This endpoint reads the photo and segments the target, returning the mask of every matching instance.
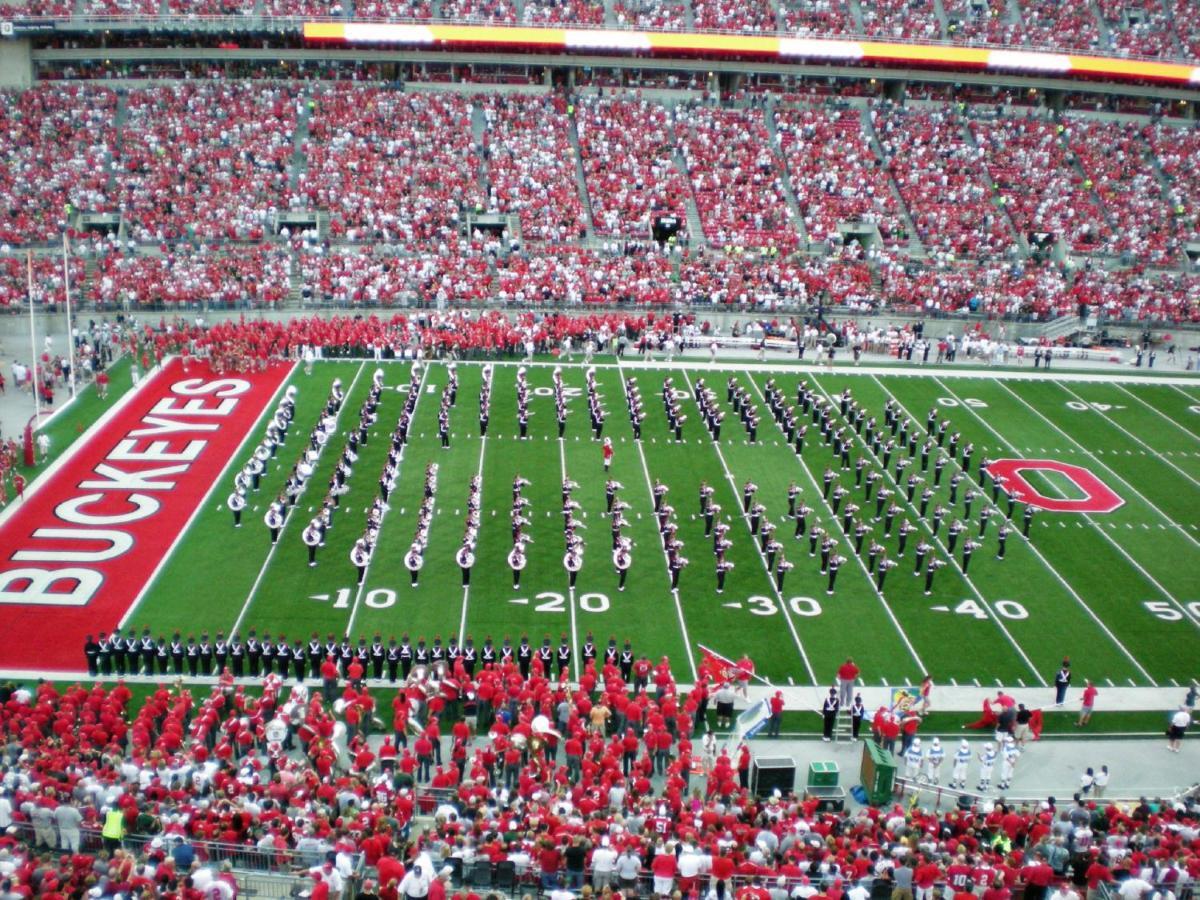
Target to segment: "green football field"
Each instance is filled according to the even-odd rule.
[[[335,377],[349,387],[338,427],[274,549],[261,516],[288,473],[270,467],[238,530],[224,505],[237,467],[266,427],[256,428],[126,623],[167,635],[240,630],[307,639],[312,632],[370,638],[471,635],[475,641],[568,636],[576,653],[589,632],[601,646],[612,636],[655,658],[668,655],[681,682],[691,681],[703,645],[733,659],[748,652],[761,675],[778,684],[828,683],[845,657],[854,656],[868,685],[914,683],[926,672],[941,684],[1044,685],[1066,655],[1077,675],[1105,684],[1147,686],[1185,683],[1196,675],[1200,617],[1200,385],[1155,384],[1151,380],[1029,381],[945,371],[887,374],[736,365],[686,368],[596,365],[596,382],[608,414],[604,432],[616,444],[612,475],[621,482],[634,548],[627,588],[619,593],[612,558],[600,445],[591,439],[581,365],[563,365],[570,412],[565,441],[557,438],[550,364],[529,366],[531,440],[517,441],[515,365],[496,365],[489,436],[480,439],[477,415],[481,365],[460,362],[457,406],[451,412],[452,448],[443,451],[437,436],[438,400],[448,372],[440,362],[427,366],[397,485],[363,586],[357,586],[348,551],[362,530],[404,396],[393,388],[409,383],[409,364],[383,364],[387,386],[372,440],[363,448],[317,567],[310,569],[301,536],[370,385],[376,363],[322,362],[310,377],[297,368],[290,381],[299,389],[294,433],[302,437],[311,428]],[[1004,560],[996,559],[996,517],[963,576],[961,546],[925,596],[925,576],[913,577],[913,550],[920,537],[933,542],[933,555],[948,561],[945,526],[936,537],[898,490],[904,517],[918,526],[881,593],[821,493],[822,473],[837,462],[811,422],[802,457],[793,452],[762,398],[769,377],[792,403],[801,377],[820,395],[832,397],[846,388],[882,425],[884,404],[894,398],[922,432],[931,406],[976,447],[970,478],[959,488],[956,517],[982,457],[1054,461],[1084,467],[1124,502],[1114,512],[1036,512],[1029,542],[1020,535],[1021,504]],[[787,511],[787,488],[794,479],[814,512],[810,520],[836,536],[845,557],[832,597],[806,539],[796,541]],[[741,485],[752,479],[794,567],[778,591],[741,509]],[[529,480],[533,542],[519,592],[509,570],[511,484],[517,473]],[[578,483],[587,548],[575,590],[567,589],[560,488],[564,474]],[[426,463],[440,465],[435,512],[419,586],[412,589],[403,559],[414,531]],[[666,483],[689,563],[674,594],[652,509],[651,481]],[[700,481],[713,485],[733,542],[725,591],[716,594],[713,551],[698,510]],[[464,590],[454,557],[463,534],[469,479],[482,476],[482,521],[470,587]],[[750,391],[763,417],[753,445],[726,401],[725,382],[732,375]],[[719,445],[705,431],[690,387],[702,376],[727,414]],[[1030,486],[1048,497],[1078,501],[1083,495],[1078,482],[1046,468],[1026,473]],[[683,392],[684,442],[671,440],[660,396],[665,375]],[[623,395],[623,377],[637,376],[648,413],[641,443],[634,441]],[[875,515],[849,469],[839,476],[868,519]],[[882,536],[883,523],[868,523],[894,558],[898,538]],[[948,503],[951,462],[932,502]],[[884,471],[858,435],[851,449]],[[966,534],[978,534],[979,499]],[[894,461],[880,484],[893,489]]]

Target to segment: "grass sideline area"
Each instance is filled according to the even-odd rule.
[[[360,636],[491,637],[565,638],[577,649],[590,632],[602,647],[611,634],[654,659],[668,654],[680,681],[689,682],[702,644],[732,658],[748,652],[761,675],[777,684],[829,684],[839,663],[853,655],[869,684],[914,685],[926,671],[940,684],[1036,686],[1051,681],[1062,658],[1070,656],[1078,685],[1090,677],[1100,685],[1186,685],[1194,675],[1200,576],[1200,387],[1112,382],[1005,381],[944,369],[903,367],[902,373],[877,376],[784,365],[769,373],[728,361],[681,370],[601,365],[595,375],[616,452],[611,475],[622,483],[634,559],[625,592],[617,592],[609,545],[599,445],[589,438],[583,366],[563,365],[569,412],[566,440],[557,440],[549,365],[529,367],[531,441],[517,441],[515,366],[496,366],[489,437],[480,441],[476,414],[482,367],[462,361],[450,450],[439,449],[436,405],[447,374],[443,363],[430,364],[374,560],[360,590],[347,555],[369,508],[403,397],[388,390],[316,568],[309,568],[300,534],[332,472],[340,446],[369,388],[374,362],[324,361],[310,377],[298,368],[296,428],[306,434],[336,377],[349,387],[339,428],[272,553],[262,511],[287,474],[282,465],[270,468],[236,532],[224,504],[238,460],[234,461],[128,622],[161,633],[267,632],[305,639],[312,633]],[[820,492],[822,473],[834,460],[811,421],[803,455],[798,458],[772,420],[763,396],[770,377],[792,403],[800,378],[831,401],[845,387],[882,424],[884,403],[894,399],[920,432],[932,407],[975,447],[971,477],[983,458],[1049,459],[1086,468],[1123,500],[1112,513],[1037,512],[1029,544],[1019,536],[1020,503],[1004,560],[996,559],[995,518],[965,577],[960,554],[937,574],[931,598],[912,572],[913,546],[924,537],[947,562],[944,527],[935,541],[913,504],[901,501],[902,515],[920,528],[880,594]],[[847,558],[832,597],[806,540],[794,541],[785,496],[792,479]],[[740,510],[740,486],[752,479],[794,567],[780,592]],[[531,480],[532,544],[520,591],[513,591],[508,565],[511,482],[518,473]],[[673,595],[649,495],[655,477],[668,485],[689,565]],[[721,595],[715,594],[712,551],[696,501],[701,479],[714,487],[733,541],[728,557],[736,564]],[[588,552],[573,592],[563,569],[560,483],[564,473],[577,482]],[[436,510],[419,587],[412,589],[402,559],[413,532],[428,461],[440,465]],[[462,534],[468,480],[482,476],[482,521],[470,589],[464,590],[454,556]],[[704,431],[691,387],[702,376],[727,414],[719,446]],[[734,375],[763,416],[753,445],[726,401],[725,381]],[[670,375],[687,419],[681,444],[669,439],[661,399],[663,377]],[[641,445],[634,441],[625,410],[623,377],[637,376],[647,413]],[[64,440],[101,410],[81,401],[51,424]],[[408,363],[383,365],[389,389],[408,383]],[[852,427],[851,457],[882,468]],[[951,462],[931,503],[947,503]],[[897,538],[882,538],[882,523],[869,523],[894,557]],[[853,468],[839,475],[859,503]],[[114,373],[109,403],[128,379]],[[968,534],[978,531],[977,500]],[[891,468],[880,484],[895,490]],[[961,516],[965,481],[954,514]]]

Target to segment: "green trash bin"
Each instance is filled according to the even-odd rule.
[[[869,804],[877,806],[888,803],[892,795],[897,766],[894,754],[880,747],[873,740],[866,740],[863,745],[863,752],[860,773],[862,783],[867,793]]]
[[[832,761],[816,761],[809,764],[807,783],[807,787],[836,787],[839,782],[839,769],[837,763]]]

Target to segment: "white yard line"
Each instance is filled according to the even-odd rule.
[[[693,679],[697,679],[697,669],[690,639],[678,590],[670,590],[677,613],[678,620]],[[653,488],[641,441],[633,440],[639,455],[648,497],[653,509]],[[661,535],[659,535],[659,544],[662,551],[665,570],[670,582],[670,570],[665,548],[662,544]],[[618,364],[618,375],[621,380],[622,395],[625,389],[624,380],[620,373],[620,367]]]
[[[568,602],[571,632],[571,641],[575,670],[577,677],[582,673],[577,624],[575,593],[574,587],[568,587]],[[564,484],[568,477],[566,465],[565,450],[565,438],[557,438],[560,458],[561,477]]]
[[[854,558],[866,577],[866,581],[879,600],[917,666],[923,676],[929,674],[927,669],[884,595],[878,588],[875,581],[858,552],[850,552],[849,556]],[[821,488],[803,458],[793,453],[798,463],[812,485],[816,496],[822,496]],[[837,518],[826,498],[822,497],[822,502],[827,511],[823,517],[837,526]],[[761,401],[766,404],[765,396],[753,376],[747,371],[745,376],[753,386]],[[772,416],[779,431],[783,433],[782,424]]]
[[[1140,564],[1136,561],[1120,543],[1112,538],[1091,516],[1085,515],[1085,519],[1096,528],[1117,551],[1171,602],[1199,629],[1200,620]],[[1007,392],[1052,428],[1061,434],[1107,470],[1148,506],[1174,526],[1173,521],[1127,482],[1101,461],[1091,452],[1060,427],[1006,386],[1000,385]],[[1200,544],[1180,527],[1179,533],[1194,544]]]
[[[291,512],[285,518],[276,543],[271,545],[258,574],[250,590],[235,622],[230,631],[231,635],[237,633],[254,600],[258,589],[282,540],[288,524],[295,518],[295,513],[300,504],[300,500],[312,480],[311,476],[303,485]],[[340,417],[366,364],[364,360],[358,368],[349,388],[346,392],[342,406],[338,411],[336,419],[340,425]],[[321,456],[329,442],[320,449]]]
[[[1113,384],[1116,388],[1176,428],[1195,441],[1200,442],[1200,436],[1161,411],[1157,408],[1140,397],[1118,384]]]
[[[1156,681],[1129,650],[1106,625],[1103,621],[1061,574],[1046,558],[1032,540],[1026,539],[1025,543],[1046,569],[1075,600],[1091,619],[1109,638],[1113,643],[1152,685],[1157,686]],[[1004,445],[1014,450],[1013,445],[973,408],[964,402],[944,383],[939,379],[935,379],[935,383],[945,391],[946,395],[958,400],[960,407],[967,410],[973,416]],[[899,404],[899,400],[880,383],[881,387]],[[919,422],[900,404],[901,408],[915,422]],[[1014,529],[1015,533],[1020,534],[1019,529]],[[953,464],[958,467],[957,461]]]
[[[998,383],[1001,388],[1053,429],[1063,436],[1099,465],[1107,471],[1167,523],[1169,527],[1176,528],[1184,537],[1198,548],[1200,548],[1200,541],[1192,537],[1169,516],[1140,492],[1129,482],[1101,460],[1097,454],[1087,448],[1018,394],[1002,383]]]
[[[1104,419],[1131,439],[1146,449],[1148,453],[1173,469],[1195,486],[1200,487],[1200,481],[1195,478],[1177,466],[1163,454],[1157,451],[1135,434],[1127,429],[1105,412],[1089,405],[1089,409],[1101,415]],[[1081,396],[1066,386],[1060,385],[1059,387],[1078,401],[1086,403]]]
[[[727,464],[718,441],[709,441],[715,450],[735,500],[735,504],[739,517],[745,526],[750,540],[767,576],[767,580],[779,603],[779,607],[784,616],[810,680],[813,685],[819,684],[792,618],[787,602],[776,585],[774,574],[770,569],[766,558],[753,534],[747,515],[743,510],[741,496],[736,482]],[[688,385],[688,392],[692,403],[695,404],[694,388],[686,370],[682,373]]]
[[[480,529],[484,520],[482,514],[483,488],[482,477],[487,440],[487,436],[483,435],[480,442],[481,446],[477,470],[477,476],[480,481],[479,495],[480,503]],[[470,585],[466,585],[463,591],[462,610],[458,635],[460,643],[466,639],[466,626],[468,615]]]
[[[293,363],[292,371],[284,378],[235,452],[229,459],[219,475],[212,483],[202,499],[196,506],[184,527],[178,534],[168,550],[159,561],[134,600],[120,620],[118,627],[123,628],[136,611],[146,595],[156,581],[160,573],[170,560],[189,532],[195,520],[207,506],[212,495],[223,482],[231,467],[241,460],[243,451],[249,441],[258,437],[257,430],[265,416],[269,415],[279,396],[285,389],[296,367]],[[138,391],[130,390],[126,397],[130,397]]]
[[[928,534],[932,542],[939,547],[946,559],[958,572],[962,581],[968,587],[1016,652],[1043,687],[1048,684],[986,598],[978,589],[968,574],[964,572],[958,558],[948,550],[940,536],[935,535],[928,521],[919,516],[917,508],[913,502],[908,500],[905,488],[896,481],[890,469],[880,466],[881,475],[895,487],[894,499],[898,503],[903,503],[913,514],[916,521]],[[851,425],[847,430],[867,455],[871,453],[869,446],[864,438]],[[822,383],[814,378],[813,384],[825,397],[835,411],[840,407],[832,398]]]
[[[397,483],[399,483],[406,451],[411,441],[411,431],[416,425],[416,417],[420,401],[425,392],[425,383],[433,364],[425,363],[422,372],[410,422],[410,439],[405,441],[397,460]],[[364,570],[363,577],[357,588],[355,598],[345,632],[346,637],[351,635],[353,627],[365,588],[369,580],[370,568],[374,558],[375,550]],[[382,536],[383,524],[389,510],[390,503],[387,508],[383,510],[380,517],[379,531]]]

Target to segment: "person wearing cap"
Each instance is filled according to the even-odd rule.
[[[968,765],[971,758],[971,751],[967,740],[963,738],[955,754],[951,780],[949,787],[953,789],[961,790],[965,787],[968,770]]]
[[[1180,705],[1170,720],[1170,725],[1167,732],[1168,740],[1168,749],[1172,752],[1179,753],[1181,749],[1181,743],[1187,727],[1191,724],[1191,716],[1186,705]]]
[[[770,717],[768,721],[768,737],[779,737],[781,728],[782,714],[785,704],[782,692],[777,690],[768,701],[768,705],[770,712]]]

